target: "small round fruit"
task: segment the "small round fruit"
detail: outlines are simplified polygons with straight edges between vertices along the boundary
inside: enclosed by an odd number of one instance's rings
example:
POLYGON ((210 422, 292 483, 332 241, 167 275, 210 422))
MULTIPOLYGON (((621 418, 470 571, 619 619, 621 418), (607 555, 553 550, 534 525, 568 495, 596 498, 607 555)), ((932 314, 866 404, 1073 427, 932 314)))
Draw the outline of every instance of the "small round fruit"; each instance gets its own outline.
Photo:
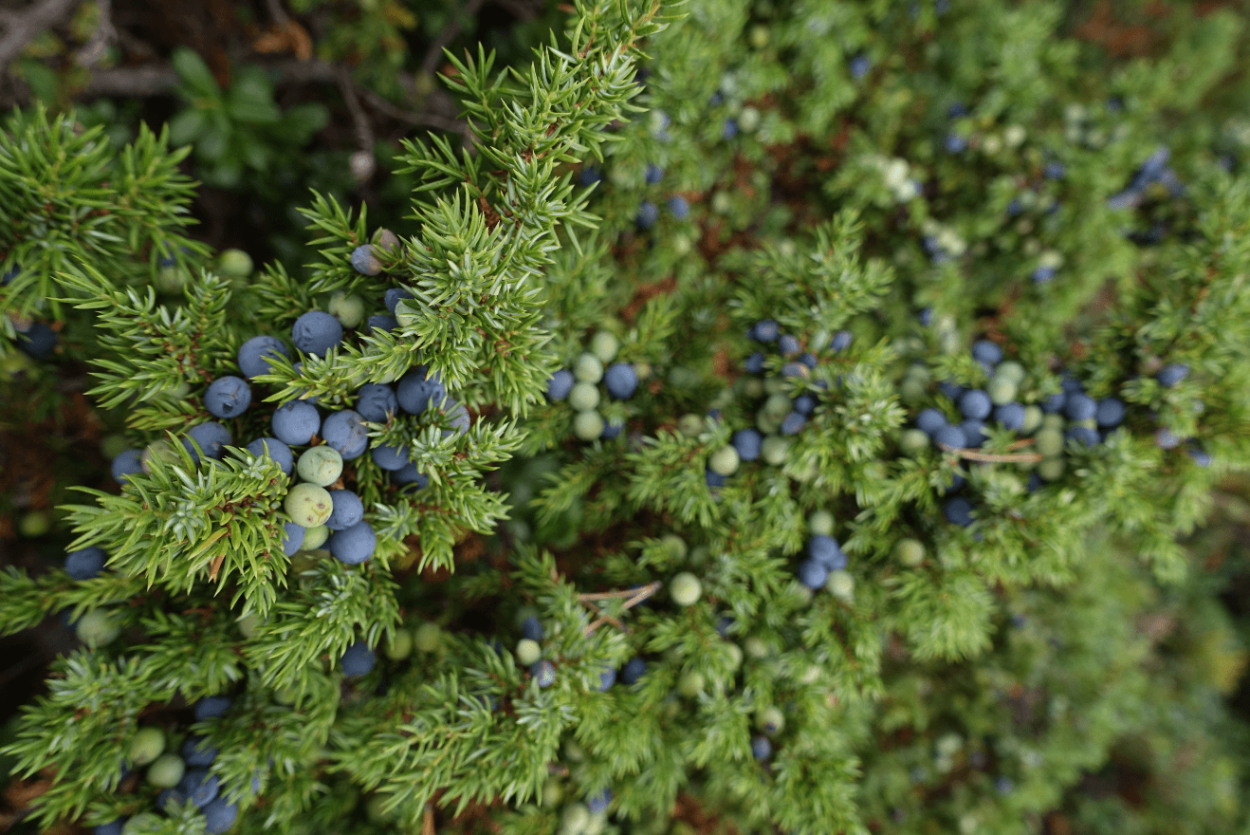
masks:
POLYGON ((1047 458, 1058 456, 1064 451, 1064 437, 1062 432, 1056 429, 1044 428, 1036 434, 1036 449, 1038 453, 1047 458))
POLYGON ((148 726, 139 729, 131 741, 128 751, 130 761, 137 766, 147 765, 155 761, 164 751, 166 743, 166 737, 164 731, 156 727, 148 726))
POLYGON ((579 411, 574 418, 573 424, 574 434, 583 441, 593 441, 601 435, 606 425, 601 415, 596 411, 579 411))
POLYGON ((770 706, 759 711, 756 716, 756 727, 770 736, 778 733, 784 728, 785 722, 784 714, 775 706, 770 706))
POLYGON ((930 437, 922 430, 913 428, 905 430, 900 437, 900 449, 907 455, 914 455, 930 447, 930 437))
POLYGON ((18 531, 22 536, 32 538, 43 536, 51 530, 52 524, 51 516, 46 511, 31 511, 24 514, 19 522, 18 531))
POLYGON ((327 306, 328 312, 338 320, 344 328, 356 328, 364 320, 365 312, 365 304, 363 299, 358 295, 339 292, 332 296, 327 306))
POLYGON ((185 772, 185 763, 179 756, 169 753, 161 756, 154 761, 147 771, 147 781, 152 785, 159 788, 174 788, 182 779, 185 772))
POLYGON ((1060 478, 1064 472, 1065 466, 1063 458, 1058 457, 1054 458, 1049 458, 1040 462, 1037 467, 1037 472, 1040 478, 1047 481, 1054 481, 1060 478))
POLYGON ((578 382, 572 388, 567 398, 570 406, 575 410, 580 411, 594 410, 600 403, 600 390, 593 384, 585 382, 578 382))
POLYGON ((736 472, 740 463, 740 456, 734 446, 726 445, 713 452, 708 461, 708 468, 720 475, 729 476, 736 472))
POLYGON ((602 361, 592 353, 583 353, 578 358, 573 367, 574 377, 579 381, 594 385, 600 382, 604 373, 604 366, 602 361))
POLYGON ((303 446, 309 443, 314 434, 319 433, 322 421, 317 408, 310 403, 296 400, 285 404, 274 411, 271 421, 273 436, 289 446, 303 446))
POLYGON ((779 466, 785 463, 790 443, 787 439, 774 435, 765 438, 762 444, 761 451, 762 458, 768 465, 779 466))
POLYGON ((331 514, 333 508, 331 496, 323 487, 309 483, 300 483, 291 488, 284 501, 284 509, 293 522, 307 528, 317 527, 324 524, 331 514))
POLYGON ((310 527, 305 529, 304 538, 301 544, 301 550, 306 551, 312 551, 320 548, 325 544, 331 533, 330 529, 324 525, 310 527))
POLYGON ((251 388, 243 378, 227 375, 215 379, 209 386, 204 395, 205 408, 215 417, 226 419, 237 417, 246 411, 251 402, 251 388))
POLYGON ((591 816, 588 807, 582 803, 573 803, 566 807, 561 815, 560 828, 561 835, 582 835, 589 824, 591 816))
POLYGON ((247 252, 236 248, 229 248, 221 252, 218 257, 217 269, 222 276, 230 278, 247 278, 252 272, 254 267, 253 260, 247 252))
POLYGON ((619 339, 609 331, 599 330, 592 338, 590 344, 590 351, 603 363, 609 363, 615 358, 620 347, 619 339))
POLYGON ((367 674, 374 668, 376 661, 375 655, 364 640, 355 642, 348 647, 340 659, 340 666, 344 675, 350 677, 358 677, 367 674))
POLYGON ((540 688, 545 688, 550 686, 555 683, 556 677, 556 671, 554 666, 551 661, 545 659, 532 664, 529 671, 540 688))
POLYGON ((850 600, 853 596, 855 583, 852 575, 843 569, 830 572, 825 588, 835 596, 843 600, 850 600))
POLYGON ((913 538, 905 538, 898 541, 894 548, 894 555, 904 566, 915 567, 921 564, 926 556, 926 549, 923 543, 913 538))
POLYGON ((324 526, 331 531, 341 531, 354 526, 363 520, 364 512, 363 503, 357 494, 351 491, 343 489, 329 491, 333 507, 332 512, 324 526))
POLYGON ((678 692, 683 696, 690 698, 695 698, 703 692, 705 687, 705 679, 703 675, 696 671, 686 671, 679 678, 677 685, 678 692))
POLYGON ((399 629, 394 632, 392 638, 385 643, 384 652, 387 658, 395 661, 402 660, 410 655, 413 648, 413 639, 411 633, 406 630, 399 629))
POLYGON ((78 620, 74 626, 77 637, 90 649, 94 649, 105 646, 113 642, 120 635, 121 627, 116 618, 105 609, 96 609, 85 614, 78 620))
POLYGON ((989 381, 987 392, 993 404, 1000 405, 1012 402, 1015 398, 1018 390, 1017 384, 999 374, 989 381))
POLYGON ((350 527, 333 533, 326 545, 333 557, 345 564, 354 565, 367 561, 376 549, 376 534, 367 521, 361 521, 350 527))
POLYGON ((301 315, 292 326, 292 339, 297 348, 306 353, 322 357, 332 348, 340 344, 343 337, 343 327, 337 319, 328 313, 321 311, 310 311, 301 315))
POLYGON ((432 653, 439 648, 441 641, 441 629, 436 623, 428 622, 419 626, 414 632, 414 643, 419 652, 432 653))
POLYGON ((521 666, 528 667, 541 660, 542 650, 538 642, 527 638, 522 638, 517 644, 515 651, 517 661, 521 666))
POLYGON ((317 486, 326 487, 336 482, 342 473, 343 459, 339 451, 328 445, 319 445, 304 451, 298 459, 296 470, 302 481, 317 486))
POLYGON ((689 572, 681 572, 673 577, 670 582, 669 591, 674 602, 683 607, 692 605, 700 599, 702 589, 700 580, 693 574, 689 572))

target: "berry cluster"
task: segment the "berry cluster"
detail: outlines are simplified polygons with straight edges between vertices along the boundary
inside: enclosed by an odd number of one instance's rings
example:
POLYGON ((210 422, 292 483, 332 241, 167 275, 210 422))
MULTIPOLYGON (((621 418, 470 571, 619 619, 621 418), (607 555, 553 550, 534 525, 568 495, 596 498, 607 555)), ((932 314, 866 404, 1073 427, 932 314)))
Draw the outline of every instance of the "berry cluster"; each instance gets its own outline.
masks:
POLYGON ((543 657, 542 642, 544 634, 543 627, 537 615, 537 611, 531 607, 523 607, 518 613, 522 637, 518 642, 515 649, 516 660, 523 667, 528 668, 529 672, 540 688, 547 688, 556 682, 556 670, 553 662, 543 657))
MULTIPOLYGON (((426 366, 416 366, 395 383, 365 383, 355 392, 356 408, 335 410, 323 415, 314 396, 305 395, 274 410, 270 423, 271 435, 253 438, 241 450, 252 456, 269 456, 287 476, 299 476, 285 497, 284 508, 291 521, 284 524, 283 550, 286 555, 323 548, 345 564, 358 564, 370 559, 376 547, 376 535, 364 516, 364 505, 356 493, 343 487, 345 464, 369 453, 373 463, 388 474, 392 484, 425 487, 429 480, 419 472, 404 449, 369 441, 369 425, 388 425, 398 414, 421 415, 432 407, 442 410, 454 432, 465 434, 471 418, 463 405, 449 398, 437 374, 429 375, 426 366), (296 459, 294 448, 306 447, 296 459)), ((236 357, 241 376, 225 375, 212 381, 204 394, 204 407, 211 416, 225 422, 244 417, 253 403, 252 387, 256 377, 272 373, 272 361, 280 357, 291 360, 291 350, 276 337, 261 334, 244 342, 236 357)), ((338 293, 329 301, 330 312, 313 310, 300 315, 291 328, 291 343, 303 354, 322 357, 342 343, 345 328, 357 328, 364 318, 364 302, 359 297, 338 293)), ((183 442, 193 459, 219 459, 234 435, 224 422, 208 421, 189 428, 183 442)), ((119 481, 139 472, 150 472, 150 458, 159 455, 169 460, 172 450, 160 439, 143 450, 126 449, 112 460, 112 475, 119 481)), ((382 268, 373 246, 389 252, 399 240, 388 230, 380 231, 377 244, 359 246, 350 257, 355 270, 373 276, 382 268)), ((399 326, 394 314, 400 301, 412 295, 401 289, 388 290, 384 300, 388 313, 368 317, 367 330, 393 330, 399 326)), ((299 372, 302 360, 292 366, 299 372)))
POLYGON ((599 331, 591 339, 590 350, 580 354, 571 369, 561 369, 555 372, 548 382, 547 397, 552 401, 566 401, 574 409, 573 432, 582 441, 606 440, 616 437, 624 428, 624 421, 620 419, 605 420, 598 408, 602 400, 598 384, 602 383, 608 394, 613 400, 624 401, 632 398, 637 390, 640 378, 649 375, 649 367, 614 361, 620 348, 619 340, 610 331, 599 331))
POLYGON ((809 537, 806 550, 807 558, 798 565, 796 573, 799 581, 804 587, 813 591, 824 588, 840 599, 849 602, 853 595, 854 579, 846 569, 848 560, 839 543, 833 536, 834 518, 827 510, 817 510, 810 515, 808 521, 809 537))
MULTIPOLYGON (((160 790, 155 799, 155 809, 167 812, 191 802, 203 814, 205 831, 213 834, 226 832, 233 826, 238 814, 238 804, 230 800, 218 777, 210 771, 219 751, 203 736, 185 735, 177 753, 172 750, 180 732, 151 724, 140 728, 132 738, 123 770, 123 781, 133 767, 146 767, 145 780, 152 788, 160 790)), ((127 835, 131 832, 149 831, 161 825, 162 817, 155 811, 145 811, 128 818, 120 818, 95 828, 95 835, 127 835)), ((194 707, 194 722, 207 723, 226 715, 232 706, 232 699, 222 696, 202 698, 194 707)), ((252 777, 251 793, 260 791, 260 775, 252 777)))

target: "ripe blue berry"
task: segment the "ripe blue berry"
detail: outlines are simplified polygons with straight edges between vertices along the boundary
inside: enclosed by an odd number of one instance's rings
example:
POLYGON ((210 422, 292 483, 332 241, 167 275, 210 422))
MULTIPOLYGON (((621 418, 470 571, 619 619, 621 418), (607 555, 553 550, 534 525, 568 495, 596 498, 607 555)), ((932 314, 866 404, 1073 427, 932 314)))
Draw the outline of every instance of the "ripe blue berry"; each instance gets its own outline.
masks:
POLYGON ((763 439, 761 433, 755 429, 750 428, 734 432, 731 442, 733 446, 737 451, 741 461, 754 461, 759 458, 763 439))
POLYGON ((188 770, 179 785, 178 789, 198 807, 202 808, 217 797, 219 789, 219 782, 217 776, 209 773, 207 769, 201 769, 188 770))
POLYGON ((199 699, 194 708, 195 721, 201 722, 211 718, 218 718, 224 716, 232 705, 232 699, 225 696, 210 696, 199 699))
POLYGON ((643 201, 640 205, 636 218, 636 222, 639 227, 644 230, 650 229, 658 219, 659 214, 658 209, 655 204, 649 201, 643 201))
POLYGON ((54 330, 42 323, 34 323, 27 330, 18 333, 17 342, 19 349, 34 359, 43 360, 51 357, 58 343, 58 338, 54 330))
POLYGON ((945 416, 940 410, 931 407, 922 410, 918 415, 916 421, 916 427, 931 437, 942 427, 947 425, 947 421, 945 416))
POLYGON ((747 359, 744 364, 744 368, 748 373, 757 374, 764 372, 765 362, 765 355, 761 352, 753 352, 747 359))
POLYGON ((1094 430, 1084 426, 1074 426, 1066 430, 1066 438, 1078 441, 1088 447, 1094 446, 1098 443, 1099 439, 1098 433, 1094 430))
POLYGON ((679 196, 675 196, 668 199, 667 206, 676 219, 683 220, 688 216, 689 210, 689 205, 685 198, 679 196))
POLYGON ((226 419, 237 417, 247 409, 251 401, 251 391, 246 381, 236 376, 223 376, 213 381, 205 392, 204 401, 207 411, 215 417, 226 419))
POLYGON ((1210 454, 1200 448, 1191 446, 1187 448, 1187 452, 1193 461, 1200 467, 1207 467, 1211 464, 1212 458, 1210 454))
POLYGON ((1025 416, 1025 407, 1018 403, 1008 403, 996 407, 994 411, 994 419, 1005 428, 1015 431, 1021 430, 1024 424, 1025 416))
POLYGON ((553 401, 560 401, 566 398, 576 382, 574 375, 568 369, 559 369, 550 378, 547 385, 547 397, 553 401))
POLYGON ((772 748, 770 740, 765 736, 759 735, 752 738, 751 743, 752 756, 759 761, 767 760, 772 755, 772 748))
POLYGON ((980 362, 988 363, 991 365, 996 365, 1001 361, 1003 356, 1001 347, 995 343, 989 340, 979 340, 974 344, 971 352, 973 357, 980 362))
POLYGON ((1155 431, 1155 442, 1158 447, 1165 450, 1170 450, 1175 448, 1180 445, 1182 440, 1168 429, 1162 427, 1155 431))
POLYGON ((602 181, 603 177, 602 173, 593 167, 587 166, 579 173, 579 184, 585 187, 593 185, 602 181))
POLYGON ((304 539, 305 529, 296 523, 287 521, 283 525, 283 534, 281 543, 284 555, 291 556, 301 547, 304 539))
POLYGON ((612 794, 610 790, 605 788, 599 792, 586 796, 585 803, 591 814, 598 814, 606 811, 612 799, 612 794))
POLYGON ((538 642, 543 640, 544 631, 540 621, 537 617, 530 616, 525 618, 521 625, 521 631, 524 638, 538 642))
POLYGON ((345 564, 352 565, 363 563, 371 557, 376 547, 376 534, 366 521, 361 521, 352 526, 336 532, 328 539, 326 546, 334 557, 345 564))
POLYGON ((313 435, 320 432, 321 424, 320 414, 314 405, 301 401, 292 401, 276 409, 271 420, 271 426, 274 436, 283 443, 292 446, 308 445, 313 435))
POLYGON ((358 397, 355 410, 363 419, 369 422, 386 424, 398 409, 398 403, 395 392, 388 384, 369 383, 362 386, 357 393, 358 397))
POLYGON ((797 337, 789 334, 783 334, 778 337, 778 349, 780 353, 787 356, 797 354, 802 350, 801 344, 797 337))
POLYGON ((623 683, 627 685, 631 685, 637 682, 646 671, 647 667, 646 662, 638 656, 627 662, 620 672, 620 678, 623 683))
POLYGON ((1098 426, 1104 428, 1115 428, 1121 424, 1126 414, 1125 404, 1119 398, 1109 397, 1098 401, 1095 417, 1098 426))
POLYGON ((163 789, 158 795, 155 804, 157 809, 164 811, 172 811, 172 807, 176 805, 181 805, 185 803, 187 799, 186 794, 178 787, 163 789))
POLYGON ((961 412, 965 418, 976 420, 984 420, 991 414, 993 404, 987 392, 979 389, 973 389, 964 392, 960 397, 958 403, 961 412))
POLYGON ((979 448, 984 444, 987 438, 984 432, 985 425, 983 421, 974 419, 967 419, 961 422, 960 427, 964 434, 967 446, 971 448, 979 448))
POLYGON ((436 373, 431 377, 427 377, 428 368, 424 366, 417 366, 405 374, 398 384, 396 393, 399 405, 403 410, 413 415, 421 414, 433 402, 441 402, 446 395, 440 376, 436 373))
POLYGON ((752 337, 757 341, 767 343, 777 340, 779 336, 779 324, 774 320, 769 319, 757 322, 753 327, 752 337))
POLYGON ((967 448, 967 440, 963 430, 960 426, 944 425, 936 430, 932 436, 934 442, 939 445, 942 445, 956 449, 967 448))
POLYGON ((96 827, 93 829, 93 835, 122 835, 123 827, 127 820, 126 818, 118 818, 110 822, 96 827))
POLYGON ((954 133, 948 133, 945 138, 944 142, 944 146, 947 152, 953 154, 961 153, 967 146, 967 139, 954 133))
POLYGON ((367 332, 380 331, 392 332, 397 330, 399 326, 397 319, 393 316, 380 314, 369 316, 366 322, 366 328, 367 332))
POLYGON ((142 473, 142 452, 135 449, 126 449, 116 456, 111 463, 110 471, 114 480, 120 483, 125 478, 131 475, 142 473))
POLYGON ((733 139, 738 133, 738 125, 737 120, 733 118, 730 118, 725 121, 722 133, 722 138, 725 140, 733 139))
POLYGON ((103 569, 107 559, 106 553, 100 548, 96 546, 90 546, 86 548, 71 552, 67 555, 64 566, 67 573, 75 580, 86 580, 97 576, 103 569))
POLYGON ((428 486, 428 477, 418 472, 415 464, 409 463, 404 467, 393 473, 392 478, 393 482, 402 485, 413 484, 417 484, 417 489, 422 489, 428 486))
POLYGON ((1188 376, 1190 370, 1188 365, 1182 364, 1171 364, 1165 366, 1158 372, 1157 377, 1159 384, 1166 388, 1170 388, 1178 384, 1188 376))
POLYGON ((1042 404, 1042 411, 1048 414, 1055 414, 1064 410, 1065 405, 1067 398, 1067 392, 1061 392, 1048 395, 1042 404))
POLYGON ((232 827, 237 817, 238 809, 237 804, 228 802, 224 797, 218 797, 203 808, 206 825, 206 832, 210 835, 220 835, 232 827))
POLYGON ((628 363, 614 363, 605 370, 603 381, 610 395, 617 400, 625 400, 633 397, 638 385, 638 378, 633 366, 628 363))
POLYGON ((368 447, 367 427, 359 414, 355 410, 346 409, 332 413, 322 422, 322 436, 328 445, 337 450, 345 461, 353 460, 363 454, 368 447))
POLYGON ((645 182, 651 185, 658 184, 661 180, 663 176, 664 170, 655 164, 648 164, 645 174, 645 182))
POLYGON ((320 357, 324 356, 328 350, 338 345, 343 338, 343 327, 336 317, 322 311, 311 311, 301 315, 292 326, 292 339, 297 348, 304 352, 320 357))
POLYGON ((206 738, 193 736, 185 740, 181 749, 182 758, 188 766, 197 767, 205 767, 211 765, 218 753, 217 748, 210 745, 206 738))
POLYGON ((288 445, 273 437, 263 437, 252 441, 244 448, 252 455, 258 457, 264 455, 278 463, 284 474, 290 475, 294 466, 294 456, 288 445))
POLYGON ((546 688, 555 682, 556 676, 556 672, 554 666, 551 661, 544 659, 532 664, 530 668, 530 673, 540 688, 546 688))
POLYGON ((251 379, 261 375, 271 373, 270 359, 280 355, 288 359, 290 355, 288 350, 283 343, 273 336, 264 335, 251 338, 242 344, 237 355, 237 361, 240 369, 244 376, 251 379))
POLYGON ((794 435, 801 431, 807 422, 807 418, 798 411, 791 411, 783 420, 780 429, 783 435, 794 435))
POLYGON ((386 291, 384 295, 384 304, 389 313, 395 315, 397 311, 397 305, 401 300, 413 298, 412 294, 407 290, 400 288, 391 288, 386 291))
POLYGON ((852 76, 856 80, 860 79, 870 71, 871 67, 871 62, 869 58, 863 54, 859 54, 852 58, 849 64, 849 69, 852 76))
POLYGON ((814 590, 821 588, 827 580, 829 571, 821 564, 813 559, 809 559, 802 562, 798 567, 797 574, 799 581, 808 588, 814 590))
POLYGON ((939 390, 949 399, 957 403, 966 390, 963 386, 949 381, 944 381, 939 383, 939 390))
POLYGON ((363 641, 356 641, 347 648, 340 660, 340 664, 343 674, 349 677, 358 677, 369 673, 375 666, 375 656, 369 646, 363 641))
POLYGON ((328 491, 332 501, 332 512, 324 524, 330 531, 340 531, 345 530, 359 523, 363 519, 364 511, 363 504, 357 493, 344 489, 337 489, 328 491))
POLYGON ((192 441, 196 443, 206 456, 213 459, 220 458, 223 446, 231 443, 231 434, 227 428, 216 422, 210 421, 192 427, 187 433, 187 437, 183 442, 195 462, 199 464, 199 455, 196 451, 192 441))
POLYGON ((1064 414, 1069 420, 1078 421, 1095 419, 1097 411, 1097 403, 1087 395, 1077 392, 1071 392, 1067 396, 1064 408, 1064 414))
POLYGON ((600 680, 597 688, 601 693, 608 689, 615 683, 617 676, 616 670, 612 668, 605 668, 600 674, 600 680))
POLYGON ((951 523, 966 527, 972 524, 972 505, 968 500, 962 497, 955 497, 946 502, 943 509, 945 517, 951 523))
POLYGON ((383 265, 374 253, 372 245, 364 244, 354 249, 350 257, 351 266, 362 275, 375 276, 382 271, 383 265))
POLYGON ((388 471, 398 471, 409 462, 406 448, 387 445, 378 445, 371 448, 371 459, 381 468, 388 471))
POLYGON ((847 559, 836 539, 830 536, 818 534, 809 539, 807 552, 810 559, 828 570, 843 570, 847 564, 847 559))
POLYGON ((705 471, 705 481, 708 487, 714 489, 722 487, 727 483, 727 477, 708 468, 705 471))
POLYGON ((829 348, 835 352, 841 352, 850 346, 853 340, 853 336, 850 331, 844 330, 839 330, 831 338, 829 348))
POLYGON ((1049 266, 1040 266, 1035 269, 1031 275, 1031 280, 1036 283, 1046 283, 1053 279, 1056 273, 1056 268, 1049 266))
POLYGON ((795 398, 793 404, 794 410, 806 417, 811 415, 814 411, 816 404, 816 399, 811 395, 807 394, 803 394, 795 398))

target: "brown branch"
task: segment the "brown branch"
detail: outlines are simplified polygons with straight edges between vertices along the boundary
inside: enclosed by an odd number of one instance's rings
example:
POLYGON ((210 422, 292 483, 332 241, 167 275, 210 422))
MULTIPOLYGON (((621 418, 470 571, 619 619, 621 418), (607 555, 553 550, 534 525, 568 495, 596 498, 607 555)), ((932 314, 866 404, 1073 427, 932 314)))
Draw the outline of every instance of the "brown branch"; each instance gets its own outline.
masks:
POLYGON ((352 172, 358 183, 363 185, 371 178, 376 168, 376 163, 373 153, 374 136, 370 122, 362 107, 350 74, 350 69, 345 65, 337 65, 336 80, 352 119, 355 130, 359 151, 352 155, 352 172))
POLYGON ((8 11, 0 20, 4 27, 4 34, 0 38, 0 67, 7 68, 29 42, 42 32, 57 24, 71 13, 80 0, 44 0, 21 11, 8 11))
POLYGON ((980 453, 973 450, 957 448, 944 444, 937 444, 942 450, 955 453, 959 457, 969 460, 984 462, 1038 462, 1045 460, 1043 456, 1037 453, 996 454, 980 453))

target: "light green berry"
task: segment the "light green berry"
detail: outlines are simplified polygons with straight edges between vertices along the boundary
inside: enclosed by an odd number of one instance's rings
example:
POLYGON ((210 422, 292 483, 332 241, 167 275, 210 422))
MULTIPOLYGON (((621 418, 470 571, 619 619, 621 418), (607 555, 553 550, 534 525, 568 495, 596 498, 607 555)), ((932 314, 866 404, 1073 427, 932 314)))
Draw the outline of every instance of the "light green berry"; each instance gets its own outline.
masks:
POLYGON ((910 456, 915 455, 930 447, 930 438, 926 433, 918 429, 913 428, 905 430, 900 437, 900 448, 905 454, 910 456))
POLYGON ((293 522, 307 528, 317 527, 324 524, 332 513, 332 497, 323 487, 310 483, 300 483, 291 488, 284 501, 284 509, 293 522))
POLYGON ((306 551, 313 551, 319 549, 328 540, 330 533, 329 529, 324 525, 320 525, 306 529, 303 541, 301 545, 301 550, 306 551))
POLYGON ((45 511, 37 510, 24 513, 18 524, 18 531, 23 537, 33 538, 43 536, 51 530, 52 524, 52 517, 45 511))
POLYGON ((661 537, 661 542, 674 560, 680 561, 684 559, 688 552, 687 544, 683 538, 675 534, 670 533, 661 537))
POLYGON ((750 106, 745 106, 740 112, 738 116, 738 125, 740 130, 744 133, 753 133, 758 127, 761 120, 761 115, 758 109, 750 106))
POLYGON ((574 377, 579 381, 595 385, 601 381, 604 371, 603 363, 594 353, 584 353, 579 356, 574 365, 573 370, 574 377))
POLYGON ((253 260, 247 252, 236 248, 229 248, 221 252, 218 257, 217 269, 222 276, 230 278, 247 278, 252 272, 254 267, 253 260))
POLYGON ((166 819, 152 811, 143 811, 127 819, 121 830, 121 835, 143 835, 161 830, 166 823, 166 819))
POLYGON ((914 404, 923 400, 926 394, 926 384, 921 380, 914 378, 905 378, 900 385, 900 397, 905 403, 914 404))
POLYGON ((726 645, 731 669, 736 670, 741 666, 743 658, 743 649, 733 642, 726 645))
POLYGON ((250 640, 256 636, 258 629, 262 622, 258 615, 254 612, 251 612, 239 618, 236 622, 241 634, 245 639, 250 640))
POLYGON ((739 378, 742 384, 742 392, 743 396, 749 399, 757 399, 763 396, 765 392, 765 386, 763 381, 757 378, 751 377, 739 378))
POLYGON ((428 622, 418 626, 414 632, 414 643, 417 650, 424 653, 432 653, 439 648, 441 641, 441 629, 436 623, 428 622))
POLYGON ((991 402, 998 406, 1014 401, 1018 391, 1017 383, 996 374, 989 382, 987 389, 991 402))
POLYGON ((686 671, 679 678, 677 685, 678 692, 683 696, 690 698, 694 698, 703 692, 706 683, 703 675, 696 671, 686 671))
POLYGON ((782 393, 771 394, 766 401, 763 408, 767 414, 775 418, 779 417, 783 418, 793 410, 793 404, 790 398, 782 393))
POLYGON ((705 422, 699 415, 688 413, 683 415, 678 419, 677 428, 679 433, 684 436, 691 438, 696 437, 702 433, 705 429, 705 422))
POLYGON ((1031 434, 1041 427, 1043 421, 1044 415, 1040 407, 1033 405, 1029 405, 1025 407, 1023 422, 1020 431, 1020 432, 1026 435, 1031 434))
POLYGON ((1055 481, 1061 477, 1065 468, 1065 463, 1063 458, 1059 457, 1045 459, 1037 465, 1037 473, 1043 480, 1050 481, 1055 481))
POLYGON ((584 832, 590 821, 591 815, 587 806, 582 803, 574 803, 566 807, 561 815, 560 828, 561 835, 584 835, 584 832))
POLYGON ((538 642, 527 638, 522 638, 517 644, 515 651, 516 659, 520 665, 527 667, 539 661, 542 656, 542 649, 538 642))
POLYGON ((152 470, 152 461, 157 460, 167 463, 173 463, 178 461, 179 457, 175 448, 166 439, 158 439, 147 446, 141 456, 141 466, 145 474, 150 474, 152 470))
POLYGON ((829 573, 825 588, 838 598, 849 601, 853 596, 855 584, 853 576, 845 570, 836 570, 829 573))
POLYGON ((151 785, 161 788, 172 788, 180 782, 185 772, 185 763, 179 756, 169 753, 161 756, 155 760, 149 768, 147 774, 147 780, 151 785))
POLYGON ((1063 430, 1066 424, 1066 420, 1062 415, 1055 413, 1044 415, 1041 425, 1042 429, 1063 430))
POLYGON ((895 544, 893 552, 895 557, 904 565, 910 567, 915 567, 921 564, 926 556, 926 549, 923 543, 913 538, 905 538, 900 540, 895 544))
POLYGON ((815 535, 832 536, 835 522, 833 515, 829 511, 822 509, 817 509, 810 514, 808 518, 809 533, 815 535))
POLYGON ((574 418, 573 425, 574 434, 580 439, 588 442, 599 438, 605 427, 605 423, 601 415, 597 411, 590 410, 586 411, 579 411, 574 418))
POLYGON ((614 334, 605 330, 599 330, 592 338, 590 344, 590 351, 603 363, 610 363, 616 356, 620 347, 620 342, 614 334))
POLYGON ((782 424, 783 418, 776 418, 770 415, 762 409, 757 412, 756 419, 756 426, 761 433, 765 435, 771 435, 778 432, 782 424))
POLYGON ((384 653, 389 660, 401 660, 409 656, 413 647, 413 637, 407 630, 399 629, 394 632, 392 637, 384 644, 384 653))
POLYGON ((1008 380, 1014 383, 1018 386, 1022 384, 1026 375, 1026 371, 1023 365, 1016 361, 1012 360, 1005 360, 998 365, 994 371, 994 376, 1008 380))
POLYGON ((529 604, 525 604, 518 608, 514 616, 515 627, 521 628, 527 619, 532 618, 540 618, 541 614, 537 607, 529 604))
POLYGON ((164 731, 157 727, 148 726, 139 729, 131 741, 128 751, 130 761, 137 766, 147 765, 157 759, 164 751, 166 744, 166 737, 164 731))
POLYGON ((306 449, 298 459, 296 470, 301 480, 310 484, 325 487, 334 483, 341 476, 343 468, 343 460, 340 452, 326 443, 306 449))
POLYGON ((709 457, 708 466, 713 472, 723 476, 729 476, 736 472, 740 463, 740 455, 732 445, 726 445, 717 450, 709 457))
POLYGON ((761 448, 761 457, 768 465, 779 466, 785 462, 790 444, 789 440, 777 435, 770 435, 763 440, 761 448))
POLYGON ((762 639, 757 636, 748 636, 742 644, 747 655, 754 659, 760 659, 768 657, 770 650, 768 644, 762 639))
POLYGON ((365 319, 365 302, 360 296, 340 292, 334 294, 328 303, 327 310, 334 317, 346 328, 355 328, 365 319))
POLYGON ((569 404, 575 411, 586 411, 595 409, 599 404, 601 395, 596 385, 586 382, 578 382, 572 387, 567 398, 569 404))
POLYGON ((552 808, 559 805, 563 801, 564 793, 563 785, 561 781, 558 777, 553 776, 546 781, 543 787, 541 799, 541 804, 547 808, 552 808))
POLYGON ((102 609, 96 609, 85 614, 75 623, 75 631, 77 636, 88 648, 93 649, 106 646, 116 640, 120 634, 121 627, 116 618, 109 611, 102 609))
POLYGON ((680 606, 691 606, 700 599, 702 589, 700 580, 693 574, 689 572, 681 572, 673 577, 670 583, 669 589, 672 599, 680 606))
POLYGON ((1064 437, 1059 429, 1044 428, 1036 435, 1036 449, 1038 453, 1047 458, 1060 455, 1064 448, 1064 437))
POLYGON ((756 728, 771 736, 778 733, 785 727, 785 718, 781 711, 775 707, 771 706, 757 711, 756 720, 756 728))

